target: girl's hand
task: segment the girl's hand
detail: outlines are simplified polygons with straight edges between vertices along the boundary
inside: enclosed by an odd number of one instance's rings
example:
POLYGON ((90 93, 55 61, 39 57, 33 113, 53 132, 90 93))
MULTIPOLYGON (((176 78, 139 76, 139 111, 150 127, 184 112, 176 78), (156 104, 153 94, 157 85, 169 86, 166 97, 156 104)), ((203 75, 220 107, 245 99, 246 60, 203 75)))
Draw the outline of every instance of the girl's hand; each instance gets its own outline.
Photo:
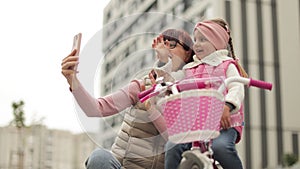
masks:
POLYGON ((69 55, 62 60, 61 67, 62 70, 61 71, 64 76, 67 80, 70 86, 70 89, 73 90, 77 88, 79 82, 76 75, 78 73, 77 70, 74 70, 77 65, 79 64, 78 59, 79 61, 79 57, 78 56, 74 56, 76 52, 76 50, 73 50, 69 55))
POLYGON ((223 113, 221 119, 221 126, 223 129, 227 129, 231 127, 231 122, 230 113, 230 109, 226 104, 224 107, 223 113))
POLYGON ((153 87, 154 84, 156 84, 156 80, 157 76, 156 72, 152 69, 148 75, 149 78, 153 87))
POLYGON ((159 36, 153 39, 152 48, 155 49, 155 50, 157 54, 157 60, 158 58, 160 62, 166 63, 168 62, 168 58, 171 54, 168 48, 166 48, 164 44, 163 37, 164 36, 160 35, 159 36))

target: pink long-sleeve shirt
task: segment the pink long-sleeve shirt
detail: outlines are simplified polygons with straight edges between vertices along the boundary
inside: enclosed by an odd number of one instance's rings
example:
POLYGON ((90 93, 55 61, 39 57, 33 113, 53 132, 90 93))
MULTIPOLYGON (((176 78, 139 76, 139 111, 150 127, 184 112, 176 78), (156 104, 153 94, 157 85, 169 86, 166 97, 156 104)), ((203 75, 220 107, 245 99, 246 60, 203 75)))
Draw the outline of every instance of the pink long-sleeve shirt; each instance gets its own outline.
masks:
POLYGON ((130 106, 138 102, 138 98, 137 95, 140 91, 140 83, 137 81, 132 81, 126 86, 113 93, 99 98, 95 98, 88 93, 81 84, 79 84, 77 89, 73 90, 72 93, 74 95, 75 99, 81 108, 88 117, 101 117, 110 116, 116 114, 130 106))
MULTIPOLYGON (((110 116, 116 114, 129 107, 137 103, 139 100, 137 96, 139 92, 141 92, 141 82, 136 80, 132 81, 126 86, 122 88, 117 91, 105 96, 99 98, 95 98, 88 93, 79 82, 78 88, 72 91, 73 96, 74 95, 75 99, 81 108, 88 117, 101 117, 110 116)), ((164 119, 160 112, 156 108, 152 107, 148 110, 149 114, 149 118, 153 123, 158 131, 162 134, 163 137, 167 140, 168 135, 167 130, 164 119)))

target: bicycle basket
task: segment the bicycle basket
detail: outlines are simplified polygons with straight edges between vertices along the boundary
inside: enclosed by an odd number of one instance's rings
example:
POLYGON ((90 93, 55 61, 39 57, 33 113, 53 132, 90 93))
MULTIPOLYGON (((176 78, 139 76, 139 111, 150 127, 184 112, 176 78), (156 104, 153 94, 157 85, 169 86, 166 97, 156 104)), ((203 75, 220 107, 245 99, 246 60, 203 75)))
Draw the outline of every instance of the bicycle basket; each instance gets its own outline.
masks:
POLYGON ((223 112, 224 100, 224 96, 216 90, 212 89, 197 89, 193 90, 184 91, 180 93, 172 95, 162 98, 158 101, 158 106, 160 106, 165 119, 168 131, 169 136, 169 140, 175 143, 183 143, 197 141, 202 140, 204 141, 215 138, 219 135, 220 124, 220 120, 223 112))

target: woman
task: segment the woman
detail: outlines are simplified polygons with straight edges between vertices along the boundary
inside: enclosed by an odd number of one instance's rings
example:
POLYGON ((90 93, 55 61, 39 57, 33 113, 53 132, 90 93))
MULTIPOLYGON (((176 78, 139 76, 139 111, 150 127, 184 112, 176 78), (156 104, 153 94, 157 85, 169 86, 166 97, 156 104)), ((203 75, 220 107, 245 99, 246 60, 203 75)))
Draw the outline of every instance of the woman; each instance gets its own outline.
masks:
MULTIPOLYGON (((78 63, 78 56, 74 56, 76 52, 74 49, 62 62, 62 73, 65 77, 70 85, 70 89, 76 100, 87 116, 92 117, 104 117, 116 114, 126 109, 126 112, 120 130, 110 151, 102 148, 99 148, 92 152, 86 163, 87 169, 100 168, 106 169, 110 168, 121 169, 119 168, 137 169, 164 169, 164 145, 166 141, 155 126, 158 119, 152 119, 150 114, 146 109, 144 103, 139 102, 137 94, 151 86, 151 81, 148 76, 149 72, 145 73, 144 78, 131 81, 128 85, 109 95, 98 98, 94 98, 86 91, 77 78, 74 68, 78 63)), ((152 46, 156 51, 158 59, 157 65, 162 65, 169 60, 173 62, 167 62, 172 64, 172 72, 181 69, 184 65, 192 60, 193 51, 192 50, 193 42, 189 34, 185 31, 174 29, 169 29, 161 33, 162 35, 154 39, 152 46)))

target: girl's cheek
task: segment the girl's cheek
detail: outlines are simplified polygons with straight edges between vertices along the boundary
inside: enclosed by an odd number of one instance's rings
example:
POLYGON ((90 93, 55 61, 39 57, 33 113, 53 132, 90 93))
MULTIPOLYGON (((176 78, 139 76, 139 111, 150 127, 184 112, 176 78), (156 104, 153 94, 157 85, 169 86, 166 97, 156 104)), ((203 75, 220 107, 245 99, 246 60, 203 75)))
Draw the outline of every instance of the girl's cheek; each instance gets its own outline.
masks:
POLYGON ((193 50, 195 50, 196 46, 196 44, 193 45, 193 50))

